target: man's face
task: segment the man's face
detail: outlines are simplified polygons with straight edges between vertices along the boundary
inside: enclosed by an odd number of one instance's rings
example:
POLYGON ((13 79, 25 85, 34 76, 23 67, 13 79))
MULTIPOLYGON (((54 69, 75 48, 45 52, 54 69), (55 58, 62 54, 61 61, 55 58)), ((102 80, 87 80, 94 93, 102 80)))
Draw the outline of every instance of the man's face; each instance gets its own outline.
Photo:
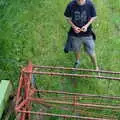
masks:
POLYGON ((77 2, 82 4, 83 3, 87 0, 77 0, 77 2))

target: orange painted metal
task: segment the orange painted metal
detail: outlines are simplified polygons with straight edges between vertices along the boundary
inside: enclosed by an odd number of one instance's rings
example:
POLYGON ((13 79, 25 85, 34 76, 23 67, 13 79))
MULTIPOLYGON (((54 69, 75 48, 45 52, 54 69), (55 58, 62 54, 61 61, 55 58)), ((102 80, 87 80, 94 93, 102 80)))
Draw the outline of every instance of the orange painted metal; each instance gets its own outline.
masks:
MULTIPOLYGON (((38 111, 36 113, 32 108, 32 103, 35 103, 45 105, 49 107, 54 106, 58 107, 57 106, 58 103, 60 106, 64 105, 73 107, 76 112, 76 107, 80 107, 96 109, 96 108, 103 109, 107 109, 116 110, 120 111, 120 105, 108 105, 92 103, 81 103, 79 99, 79 97, 91 98, 110 100, 115 100, 119 101, 120 99, 120 97, 118 96, 109 96, 95 95, 87 94, 73 93, 61 91, 45 90, 41 90, 34 88, 34 87, 31 83, 33 74, 42 75, 59 76, 63 76, 67 77, 67 76, 71 77, 88 78, 95 78, 107 80, 120 81, 120 76, 119 78, 120 72, 106 71, 86 69, 68 68, 62 67, 44 66, 40 66, 32 65, 32 63, 29 63, 28 66, 27 66, 21 70, 21 74, 20 78, 19 83, 16 100, 16 107, 15 105, 16 115, 19 114, 20 114, 20 116, 19 120, 31 120, 31 116, 34 114, 35 115, 50 116, 61 117, 67 119, 74 118, 74 119, 93 120, 111 120, 108 118, 100 118, 88 117, 84 117, 76 115, 60 114, 56 114, 38 111), (98 75, 80 74, 73 74, 58 72, 50 72, 46 71, 46 69, 55 70, 53 71, 58 70, 72 70, 79 71, 88 72, 102 73, 112 75, 119 75, 114 77, 112 76, 108 77, 98 75), (36 92, 37 93, 42 94, 49 94, 64 95, 65 97, 65 99, 60 100, 59 98, 57 99, 58 98, 53 99, 52 97, 48 98, 44 98, 40 97, 41 98, 35 97, 36 92), (45 71, 41 71, 41 69, 44 69, 45 71), (68 97, 68 94, 70 99, 66 98, 68 97)), ((63 109, 67 109, 68 110, 67 108, 63 108, 63 109)), ((113 120, 113 119, 114 118, 110 119, 113 120)))

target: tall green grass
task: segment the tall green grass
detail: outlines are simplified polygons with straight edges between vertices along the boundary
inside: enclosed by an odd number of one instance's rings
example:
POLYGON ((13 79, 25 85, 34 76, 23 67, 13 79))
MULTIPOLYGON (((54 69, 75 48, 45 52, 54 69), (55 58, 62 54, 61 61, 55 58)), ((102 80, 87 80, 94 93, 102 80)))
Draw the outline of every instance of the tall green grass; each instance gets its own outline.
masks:
MULTIPOLYGON (((21 67, 26 65, 26 64, 30 59, 34 64, 43 65, 48 65, 69 67, 73 67, 75 60, 74 53, 64 54, 63 50, 65 42, 67 38, 67 33, 70 27, 67 23, 65 19, 63 14, 66 6, 70 0, 10 0, 0 0, 0 49, 0 79, 8 79, 12 80, 16 89, 18 85, 18 80, 20 72, 21 67)), ((97 10, 97 19, 93 26, 97 37, 96 44, 96 52, 98 64, 100 68, 105 70, 120 71, 120 27, 120 0, 115 1, 111 0, 93 0, 97 10)), ((73 79, 68 78, 60 77, 51 78, 47 77, 42 77, 37 79, 44 79, 37 83, 41 89, 48 89, 61 90, 73 92, 86 93, 103 94, 116 95, 120 95, 119 90, 120 92, 120 82, 110 82, 102 80, 94 79, 96 80, 90 79, 75 79, 78 82, 76 87, 73 86, 73 79)), ((89 58, 86 54, 82 48, 81 59, 81 68, 88 68, 92 69, 94 68, 89 58)))
MULTIPOLYGON (((0 44, 1 48, 0 53, 0 79, 12 79, 17 88, 17 83, 19 75, 20 70, 22 66, 26 65, 27 61, 31 60, 34 64, 45 65, 62 66, 69 67, 73 67, 75 59, 72 53, 68 54, 64 54, 63 50, 64 46, 67 36, 67 32, 70 26, 67 23, 65 19, 63 14, 66 6, 70 0, 27 0, 0 0, 0 13, 1 11, 0 20, 0 44)), ((119 13, 120 7, 119 0, 113 2, 112 0, 93 0, 96 6, 97 12, 97 19, 94 25, 94 30, 97 36, 96 45, 96 50, 97 60, 100 68, 105 70, 120 71, 120 62, 119 64, 120 58, 120 33, 119 26, 120 20, 119 13)), ((65 79, 64 84, 64 89, 60 80, 58 80, 54 83, 56 88, 60 82, 59 88, 77 92, 86 93, 106 94, 106 86, 109 86, 109 82, 101 81, 87 80, 81 79, 77 81, 78 85, 76 88, 72 88, 72 83, 71 83, 65 79)), ((93 69, 92 63, 89 58, 86 54, 82 48, 81 59, 81 68, 89 68, 93 69)), ((111 82, 110 85, 109 92, 107 93, 114 95, 119 95, 119 86, 120 84, 111 82)), ((47 84, 46 82, 40 83, 46 88, 48 88, 48 82, 51 89, 53 86, 48 78, 47 84)))

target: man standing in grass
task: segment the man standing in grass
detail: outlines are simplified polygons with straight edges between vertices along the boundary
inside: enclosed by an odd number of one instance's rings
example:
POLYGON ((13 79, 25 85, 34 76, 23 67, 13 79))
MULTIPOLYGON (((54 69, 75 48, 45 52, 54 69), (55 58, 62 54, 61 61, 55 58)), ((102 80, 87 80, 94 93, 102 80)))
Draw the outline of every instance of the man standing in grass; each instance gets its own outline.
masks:
MULTIPOLYGON (((95 44, 93 38, 92 26, 91 25, 96 18, 96 12, 95 8, 93 4, 90 0, 73 0, 68 4, 66 9, 64 13, 65 16, 68 22, 71 26, 70 31, 68 33, 68 41, 71 42, 72 49, 71 50, 75 53, 76 61, 74 65, 75 69, 76 68, 79 66, 80 62, 80 48, 83 43, 84 46, 86 51, 90 57, 93 63, 96 68, 96 70, 98 70, 97 61, 96 62, 95 48, 94 50, 95 44)), ((69 52, 69 47, 68 50, 69 52)))

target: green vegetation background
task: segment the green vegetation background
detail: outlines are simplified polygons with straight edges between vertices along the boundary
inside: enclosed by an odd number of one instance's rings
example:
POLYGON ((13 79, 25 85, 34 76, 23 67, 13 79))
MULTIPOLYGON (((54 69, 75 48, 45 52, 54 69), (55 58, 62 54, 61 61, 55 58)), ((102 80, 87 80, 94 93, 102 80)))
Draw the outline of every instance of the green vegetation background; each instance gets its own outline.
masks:
MULTIPOLYGON (((43 65, 50 65, 57 66, 72 67, 75 61, 73 53, 67 54, 63 52, 64 45, 67 37, 67 31, 69 30, 69 26, 66 21, 63 14, 66 6, 70 0, 0 0, 0 80, 5 79, 9 79, 13 81, 16 88, 17 86, 21 67, 25 65, 30 59, 34 64, 43 65)), ((97 10, 97 19, 94 25, 94 30, 97 36, 96 44, 96 48, 97 60, 100 67, 105 70, 120 71, 120 0, 112 1, 114 0, 93 0, 97 10)), ((78 85, 76 89, 77 92, 92 92, 96 93, 105 94, 106 86, 108 86, 108 82, 103 81, 99 82, 80 80, 82 81, 78 81, 78 85)), ((45 81, 42 83, 47 89, 48 87, 53 88, 58 88, 62 89, 67 88, 72 91, 73 91, 71 87, 69 82, 65 82, 64 88, 59 80, 56 82, 50 82, 49 79, 46 83, 45 81)), ((81 68, 89 68, 94 69, 89 58, 83 51, 81 57, 81 68)), ((120 84, 118 83, 111 83, 110 86, 109 94, 119 95, 120 88, 120 84)))
MULTIPOLYGON (((15 87, 17 89, 20 72, 21 67, 26 65, 30 59, 34 64, 43 65, 50 65, 57 66, 72 67, 75 61, 73 53, 67 54, 63 52, 64 45, 67 37, 67 31, 69 30, 69 26, 66 21, 63 14, 66 6, 70 0, 0 0, 0 80, 4 79, 8 79, 13 81, 15 87)), ((97 36, 96 44, 96 48, 97 60, 100 67, 105 70, 120 71, 120 0, 93 0, 97 10, 97 19, 94 25, 94 30, 97 36)), ((116 82, 101 81, 78 79, 76 88, 73 88, 72 83, 64 78, 52 80, 47 77, 42 81, 40 81, 39 85, 46 89, 61 89, 65 91, 86 93, 103 94, 120 95, 120 83, 116 82), (63 82, 60 81, 63 80, 63 82)), ((88 56, 84 53, 82 48, 81 61, 81 68, 89 68, 94 69, 90 61, 88 56)))

